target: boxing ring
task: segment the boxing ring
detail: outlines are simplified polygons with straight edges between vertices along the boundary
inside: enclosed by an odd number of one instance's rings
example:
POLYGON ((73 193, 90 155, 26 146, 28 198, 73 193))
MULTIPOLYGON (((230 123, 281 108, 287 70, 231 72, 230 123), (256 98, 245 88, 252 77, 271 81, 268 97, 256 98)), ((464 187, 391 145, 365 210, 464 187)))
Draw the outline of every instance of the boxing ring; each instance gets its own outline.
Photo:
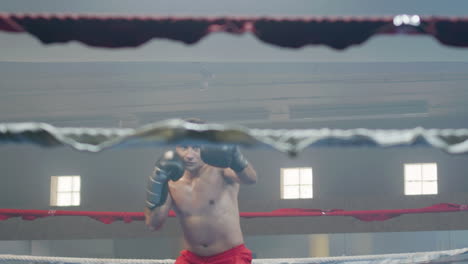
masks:
MULTIPOLYGON (((460 47, 468 47, 468 18, 401 16, 377 18, 362 17, 346 18, 232 18, 119 17, 68 15, 0 14, 0 31, 31 34, 45 44, 78 41, 90 46, 114 48, 139 46, 153 38, 165 38, 192 45, 211 33, 222 32, 234 34, 252 33, 261 41, 281 47, 297 48, 309 45, 324 45, 336 49, 344 49, 352 45, 360 44, 376 34, 431 35, 443 44, 460 47), (189 27, 193 34, 185 34, 184 27, 189 27), (325 30, 334 37, 319 34, 325 30), (290 34, 292 28, 297 29, 295 34, 290 34), (126 40, 122 35, 131 36, 126 40)), ((169 120, 134 129, 98 128, 62 128, 43 123, 0 123, 0 144, 32 144, 44 147, 66 146, 83 152, 99 152, 115 148, 166 146, 184 143, 223 144, 235 144, 251 148, 271 148, 293 156, 310 147, 373 147, 384 148, 407 147, 427 147, 439 149, 453 155, 462 155, 468 153, 468 129, 433 129, 417 128, 400 130, 342 129, 315 129, 293 130, 251 129, 244 127, 219 124, 197 124, 187 123, 182 120, 169 120)), ((385 264, 402 263, 468 263, 468 248, 443 251, 365 256, 288 259, 254 259, 253 264, 303 264, 322 263, 363 264, 380 263, 385 264)), ((351 212, 342 210, 322 210, 266 212, 262 215, 241 215, 241 217, 310 216, 352 216, 364 221, 382 221, 406 213, 462 212, 468 210, 468 205, 440 204, 425 208, 410 209, 406 211, 388 210, 351 212)), ((21 217, 25 220, 33 220, 40 217, 67 215, 88 216, 108 224, 118 220, 129 222, 142 219, 142 214, 99 212, 95 215, 85 212, 81 214, 77 212, 1 209, 0 220, 6 220, 12 217, 21 217)), ((169 264, 175 260, 154 260, 67 258, 11 255, 0 255, 0 263, 55 263, 59 264, 98 263, 122 263, 135 264, 140 263, 169 264)))
MULTIPOLYGON (((310 147, 373 147, 386 148, 419 146, 436 148, 454 155, 465 154, 468 150, 468 129, 428 129, 418 128, 407 130, 371 130, 363 129, 341 130, 319 129, 291 130, 249 129, 245 127, 216 124, 195 124, 175 119, 148 125, 138 129, 78 128, 60 128, 44 123, 20 123, 0 124, 0 143, 33 144, 44 147, 66 146, 80 151, 93 152, 105 151, 109 149, 152 146, 164 146, 182 143, 195 143, 214 144, 218 143, 239 144, 248 147, 272 148, 290 155, 297 155, 303 150, 310 147)), ((280 209, 270 212, 243 212, 239 215, 244 218, 269 217, 353 217, 362 221, 384 221, 405 214, 440 213, 463 213, 468 211, 468 205, 452 204, 445 203, 422 208, 404 209, 359 211, 308 209, 280 209)), ((468 248, 445 251, 364 256, 317 258, 283 259, 255 259, 254 264, 274 264, 278 263, 297 264, 326 263, 438 263, 461 263, 468 262, 468 248)), ((29 221, 45 217, 74 216, 86 216, 109 225, 117 220, 126 223, 145 220, 142 212, 90 212, 51 210, 32 210, 0 209, 0 221, 16 217, 29 221)), ((10 255, 0 255, 0 262, 13 263, 55 263, 59 264, 86 263, 173 263, 174 260, 144 260, 41 257, 10 255)), ((169 217, 175 217, 175 213, 171 211, 169 217)))

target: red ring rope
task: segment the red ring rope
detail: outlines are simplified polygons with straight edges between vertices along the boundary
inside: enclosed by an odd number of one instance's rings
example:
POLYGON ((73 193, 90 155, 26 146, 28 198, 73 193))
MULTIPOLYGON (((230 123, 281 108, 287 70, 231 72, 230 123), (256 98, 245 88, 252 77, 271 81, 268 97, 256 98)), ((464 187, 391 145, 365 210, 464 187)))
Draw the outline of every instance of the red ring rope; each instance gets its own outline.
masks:
MULTIPOLYGON (((450 203, 440 203, 428 207, 412 209, 369 210, 359 210, 349 211, 341 209, 322 210, 320 209, 303 209, 293 208, 279 209, 269 212, 241 212, 240 216, 244 218, 269 217, 294 217, 317 216, 351 216, 362 221, 382 221, 405 214, 438 213, 468 211, 468 205, 462 205, 450 203)), ((53 216, 87 216, 106 224, 109 224, 115 221, 121 221, 128 223, 135 221, 144 221, 144 214, 141 212, 106 212, 84 211, 48 210, 34 210, 12 209, 0 209, 0 221, 15 217, 20 217, 24 220, 34 220, 38 218, 53 216)), ((169 214, 170 217, 175 217, 176 215, 172 210, 169 214)))

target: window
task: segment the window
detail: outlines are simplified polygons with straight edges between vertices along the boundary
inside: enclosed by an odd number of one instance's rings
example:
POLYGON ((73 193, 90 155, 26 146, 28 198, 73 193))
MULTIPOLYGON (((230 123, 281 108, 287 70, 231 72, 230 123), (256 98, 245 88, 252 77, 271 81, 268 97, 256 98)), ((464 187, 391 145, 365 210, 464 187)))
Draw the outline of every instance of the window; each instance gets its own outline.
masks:
POLYGON ((313 198, 312 177, 312 168, 281 168, 281 199, 309 199, 313 198))
POLYGON ((405 195, 423 195, 436 194, 438 193, 437 178, 437 163, 415 163, 413 164, 404 164, 405 190, 405 195))
POLYGON ((50 206, 76 206, 80 205, 80 176, 51 176, 51 193, 50 206))

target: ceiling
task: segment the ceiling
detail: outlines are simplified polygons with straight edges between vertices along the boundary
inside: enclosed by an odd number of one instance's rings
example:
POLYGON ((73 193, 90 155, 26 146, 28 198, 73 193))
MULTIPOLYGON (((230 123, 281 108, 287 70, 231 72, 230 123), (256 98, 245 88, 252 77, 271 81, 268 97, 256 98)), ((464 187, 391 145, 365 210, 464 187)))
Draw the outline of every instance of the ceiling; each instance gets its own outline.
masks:
POLYGON ((135 127, 148 123, 170 118, 200 117, 212 122, 231 122, 245 124, 300 121, 386 119, 468 114, 466 103, 468 96, 468 63, 423 62, 419 63, 217 63, 165 62, 49 63, 32 63, 2 62, 0 66, 0 118, 5 121, 43 121, 62 126, 111 126, 135 127))
MULTIPOLYGON (((0 40, 4 52, 0 53, 0 118, 1 122, 41 121, 60 126, 81 126, 134 127, 169 118, 198 117, 214 122, 229 122, 256 126, 313 124, 323 126, 372 126, 369 120, 385 121, 390 128, 407 119, 424 120, 434 118, 454 121, 443 126, 463 126, 468 116, 467 102, 468 50, 440 45, 433 38, 417 36, 378 36, 361 45, 340 52, 320 46, 312 46, 300 49, 282 49, 261 43, 249 35, 236 36, 224 34, 210 36, 195 45, 189 46, 169 41, 154 41, 134 49, 97 49, 74 43, 44 46, 29 35, 1 33, 0 40)), ((182 15, 329 16, 359 15, 372 16, 394 15, 403 13, 425 15, 468 16, 467 1, 456 0, 450 5, 437 0, 395 1, 371 0, 327 0, 283 2, 279 0, 245 1, 210 0, 194 5, 187 0, 142 0, 130 3, 124 0, 82 1, 70 3, 45 0, 38 4, 20 0, 3 3, 0 12, 69 13, 182 15)), ((419 125, 420 121, 406 124, 419 125)))

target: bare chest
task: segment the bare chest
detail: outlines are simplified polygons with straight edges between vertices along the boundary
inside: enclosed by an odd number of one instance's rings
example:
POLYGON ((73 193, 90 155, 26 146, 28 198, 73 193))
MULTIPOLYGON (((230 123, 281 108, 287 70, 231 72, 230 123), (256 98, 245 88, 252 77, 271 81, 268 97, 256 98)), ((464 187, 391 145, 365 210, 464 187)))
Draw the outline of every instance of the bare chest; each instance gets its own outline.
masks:
POLYGON ((223 177, 219 172, 219 170, 213 170, 193 179, 182 178, 178 181, 170 184, 170 190, 174 205, 174 209, 180 214, 187 215, 203 215, 212 213, 218 209, 216 208, 228 207, 234 202, 237 195, 237 187, 233 184, 226 183, 223 177))

